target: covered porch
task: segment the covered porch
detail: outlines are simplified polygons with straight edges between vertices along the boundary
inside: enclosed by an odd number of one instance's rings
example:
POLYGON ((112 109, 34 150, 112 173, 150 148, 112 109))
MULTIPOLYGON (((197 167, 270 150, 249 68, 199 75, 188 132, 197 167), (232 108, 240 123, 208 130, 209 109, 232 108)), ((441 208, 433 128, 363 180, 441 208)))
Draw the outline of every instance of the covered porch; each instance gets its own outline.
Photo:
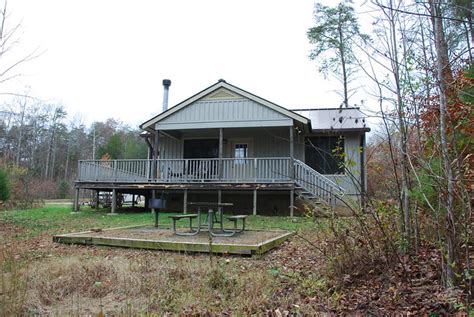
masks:
POLYGON ((186 129, 157 131, 145 134, 150 151, 148 158, 156 160, 156 166, 151 166, 149 174, 158 181, 178 182, 199 181, 228 182, 257 181, 273 182, 278 181, 287 181, 292 178, 290 161, 295 158, 302 158, 304 151, 300 145, 304 144, 295 135, 295 128, 292 121, 288 126, 279 127, 269 126, 255 127, 186 129))

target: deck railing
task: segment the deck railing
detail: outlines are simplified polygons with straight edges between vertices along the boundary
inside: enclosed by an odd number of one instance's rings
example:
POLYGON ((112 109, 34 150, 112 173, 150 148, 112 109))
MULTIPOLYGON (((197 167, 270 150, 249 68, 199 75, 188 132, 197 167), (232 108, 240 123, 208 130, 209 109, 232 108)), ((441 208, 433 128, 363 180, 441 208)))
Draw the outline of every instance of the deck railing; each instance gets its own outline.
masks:
POLYGON ((331 206, 336 205, 336 200, 344 195, 344 189, 326 177, 299 160, 284 157, 282 158, 234 158, 212 159, 170 159, 148 160, 139 159, 135 160, 79 160, 78 182, 109 182, 142 183, 146 182, 155 183, 181 183, 204 182, 238 183, 245 182, 292 182, 323 202, 331 206))
POLYGON ((103 182, 128 182, 132 183, 143 182, 175 182, 179 183, 194 182, 270 182, 291 181, 291 158, 234 158, 212 159, 173 159, 145 160, 141 159, 133 160, 83 160, 79 161, 78 181, 103 182))

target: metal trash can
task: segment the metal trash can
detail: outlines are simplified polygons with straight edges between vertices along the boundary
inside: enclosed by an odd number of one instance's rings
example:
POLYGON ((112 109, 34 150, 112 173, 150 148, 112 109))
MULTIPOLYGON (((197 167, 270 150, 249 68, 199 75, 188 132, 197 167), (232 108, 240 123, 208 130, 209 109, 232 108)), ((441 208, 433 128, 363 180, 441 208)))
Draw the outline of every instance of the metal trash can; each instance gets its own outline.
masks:
POLYGON ((149 202, 149 208, 160 209, 165 209, 166 207, 166 199, 150 199, 149 202))

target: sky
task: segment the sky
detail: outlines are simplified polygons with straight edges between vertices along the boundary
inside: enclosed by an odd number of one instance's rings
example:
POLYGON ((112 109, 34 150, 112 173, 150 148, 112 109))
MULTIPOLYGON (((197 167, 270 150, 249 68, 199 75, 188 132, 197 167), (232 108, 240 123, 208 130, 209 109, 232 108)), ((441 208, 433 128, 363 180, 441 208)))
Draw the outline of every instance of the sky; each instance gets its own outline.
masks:
MULTIPOLYGON (((11 81, 3 89, 28 94, 47 102, 63 104, 70 117, 79 113, 85 123, 113 118, 135 127, 161 111, 163 90, 162 83, 163 78, 171 79, 169 106, 175 105, 216 82, 221 78, 232 84, 289 109, 338 107, 343 99, 334 91, 340 87, 338 81, 326 79, 317 70, 316 64, 308 58, 311 47, 306 36, 307 29, 313 25, 314 1, 308 0, 137 0, 133 1, 115 0, 9 0, 10 24, 19 23, 18 42, 13 52, 17 56, 36 50, 42 53, 39 57, 21 66, 21 76, 11 81)), ((355 96, 350 103, 359 103, 363 96, 355 96)))

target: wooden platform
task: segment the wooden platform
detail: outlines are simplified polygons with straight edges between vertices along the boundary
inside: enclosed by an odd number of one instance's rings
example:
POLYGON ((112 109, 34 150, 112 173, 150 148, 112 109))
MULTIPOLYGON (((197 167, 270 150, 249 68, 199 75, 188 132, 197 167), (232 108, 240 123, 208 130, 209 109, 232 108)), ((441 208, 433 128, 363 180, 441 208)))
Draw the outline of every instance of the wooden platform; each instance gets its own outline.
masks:
POLYGON ((99 181, 95 182, 85 181, 75 181, 75 188, 94 190, 107 191, 114 189, 120 192, 135 193, 143 194, 148 192, 153 189, 158 190, 220 190, 251 190, 255 189, 262 190, 290 190, 295 188, 294 182, 287 181, 275 182, 271 183, 265 182, 231 182, 227 183, 223 182, 206 182, 184 183, 175 183, 171 182, 167 183, 145 182, 140 183, 120 182, 109 182, 99 181))
POLYGON ((58 235, 53 236, 53 241, 59 243, 93 245, 146 249, 192 253, 198 252, 205 253, 251 255, 262 254, 278 246, 290 237, 293 233, 288 231, 278 230, 249 230, 231 237, 213 237, 210 242, 208 231, 203 231, 195 236, 177 236, 168 228, 156 228, 152 226, 134 226, 130 227, 116 228, 58 235))

